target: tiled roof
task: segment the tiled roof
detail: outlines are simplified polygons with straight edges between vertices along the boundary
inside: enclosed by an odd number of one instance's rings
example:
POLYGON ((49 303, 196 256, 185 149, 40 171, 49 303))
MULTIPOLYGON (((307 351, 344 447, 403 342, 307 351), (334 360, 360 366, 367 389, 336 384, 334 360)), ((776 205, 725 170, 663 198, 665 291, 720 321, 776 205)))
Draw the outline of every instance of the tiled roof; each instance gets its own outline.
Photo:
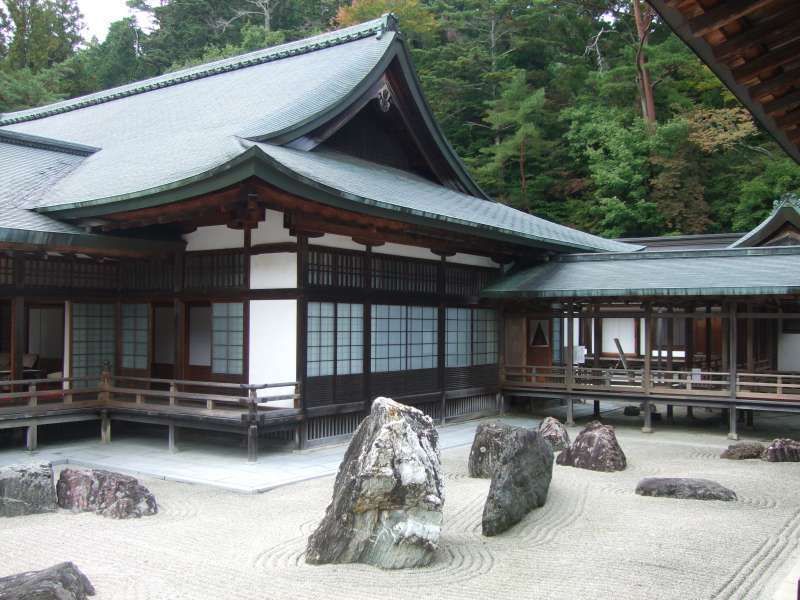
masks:
POLYGON ((506 277, 491 285, 483 291, 483 296, 499 298, 557 298, 677 296, 716 296, 794 294, 800 292, 800 247, 718 250, 672 251, 625 254, 563 255, 553 260, 506 277))
POLYGON ((598 250, 623 252, 637 250, 639 246, 609 240, 550 222, 503 204, 481 199, 449 189, 407 172, 373 163, 329 150, 305 152, 262 143, 257 146, 294 176, 348 197, 353 201, 459 226, 476 234, 487 232, 503 235, 514 241, 523 241, 590 251, 598 250))

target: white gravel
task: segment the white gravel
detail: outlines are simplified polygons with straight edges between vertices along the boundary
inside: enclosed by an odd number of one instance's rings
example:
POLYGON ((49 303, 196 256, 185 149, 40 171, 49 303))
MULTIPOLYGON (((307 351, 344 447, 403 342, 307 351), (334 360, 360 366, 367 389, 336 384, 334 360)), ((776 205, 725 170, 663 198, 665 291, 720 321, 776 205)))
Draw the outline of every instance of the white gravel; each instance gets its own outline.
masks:
POLYGON ((115 521, 89 514, 58 513, 0 520, 0 576, 73 560, 97 587, 97 599, 239 599, 474 598, 494 600, 505 598, 612 598, 617 599, 772 598, 796 561, 800 540, 800 465, 719 460, 719 447, 697 445, 697 436, 662 441, 621 434, 619 439, 628 456, 629 468, 622 473, 596 473, 556 465, 548 503, 504 535, 488 539, 480 536, 480 518, 489 482, 466 477, 467 446, 443 453, 447 480, 444 531, 437 562, 429 568, 400 572, 387 572, 361 565, 308 567, 303 560, 304 543, 329 502, 333 477, 313 480, 250 496, 200 486, 144 479, 160 502, 160 515, 133 521, 115 521), (652 475, 705 477, 716 481, 738 492, 738 502, 710 502, 637 497, 633 492, 639 478, 652 475))

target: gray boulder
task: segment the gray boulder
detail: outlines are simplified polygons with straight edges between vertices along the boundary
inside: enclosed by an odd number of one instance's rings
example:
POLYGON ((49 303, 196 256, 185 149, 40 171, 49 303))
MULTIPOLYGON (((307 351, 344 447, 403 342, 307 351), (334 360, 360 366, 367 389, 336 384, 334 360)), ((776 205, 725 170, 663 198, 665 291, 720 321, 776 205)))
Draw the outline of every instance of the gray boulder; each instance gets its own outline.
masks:
POLYGON ((761 458, 764 452, 765 448, 761 443, 755 442, 739 442, 734 444, 729 445, 728 448, 721 453, 720 458, 726 459, 737 460, 754 459, 761 458))
POLYGON ((93 596, 95 591, 92 585, 83 573, 72 562, 64 562, 40 571, 27 572, 6 577, 0 579, 0 600, 84 600, 89 596, 93 596))
POLYGON ((437 433, 430 418, 415 408, 403 405, 386 398, 377 398, 372 405, 371 412, 358 427, 345 454, 335 481, 332 500, 321 523, 309 538, 305 560, 311 564, 340 563, 364 563, 387 569, 409 568, 427 565, 433 560, 440 536, 444 498, 444 489, 437 433))
POLYGON ((565 427, 558 419, 551 417, 547 417, 541 422, 538 430, 540 435, 552 445, 554 451, 560 451, 568 447, 570 443, 569 435, 565 427))
POLYGON ((800 462, 800 441, 785 438, 781 439, 775 439, 766 449, 763 454, 763 459, 770 462, 800 462))
POLYGON ((512 426, 499 422, 480 423, 476 430, 468 461, 468 471, 471 478, 491 478, 500 462, 505 448, 505 441, 514 429, 512 426))
POLYGON ((692 478, 658 478, 652 477, 643 479, 637 484, 636 494, 644 496, 666 497, 680 499, 715 500, 732 501, 737 499, 736 493, 712 480, 692 478))
POLYGON ((551 480, 554 457, 553 448, 540 432, 522 428, 513 428, 504 440, 506 449, 493 475, 488 496, 484 508, 482 520, 482 533, 486 536, 494 536, 507 530, 520 521, 530 511, 545 504, 551 480))
POLYGON ((559 454, 556 462, 561 465, 606 472, 625 470, 627 464, 626 457, 617 440, 612 426, 603 424, 598 421, 591 421, 578 435, 571 445, 559 454))
POLYGON ((102 516, 119 519, 136 518, 157 514, 158 509, 156 500, 152 493, 135 478, 103 470, 86 470, 64 469, 61 473, 56 488, 59 507, 79 512, 94 512, 102 516))
POLYGON ((50 464, 40 464, 38 465, 14 465, 0 468, 0 517, 9 517, 51 512, 56 511, 56 496, 53 481, 53 472, 50 464))

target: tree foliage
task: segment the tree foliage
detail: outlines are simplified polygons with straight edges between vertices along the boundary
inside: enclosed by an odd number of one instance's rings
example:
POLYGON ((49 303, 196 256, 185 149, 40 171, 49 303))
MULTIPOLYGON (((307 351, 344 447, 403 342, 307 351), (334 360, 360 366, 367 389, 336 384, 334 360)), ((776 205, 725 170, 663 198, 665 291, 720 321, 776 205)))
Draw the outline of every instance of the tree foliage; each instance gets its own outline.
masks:
POLYGON ((781 194, 800 190, 800 168, 764 133, 711 71, 639 1, 640 23, 636 22, 633 0, 128 0, 132 16, 113 23, 103 41, 81 39, 78 0, 0 0, 0 111, 9 111, 88 93, 176 69, 277 44, 395 12, 410 48, 426 95, 444 131, 483 188, 499 200, 544 217, 604 235, 621 236, 746 230, 759 222, 781 194), (135 16, 147 13, 153 29, 143 30, 135 16))

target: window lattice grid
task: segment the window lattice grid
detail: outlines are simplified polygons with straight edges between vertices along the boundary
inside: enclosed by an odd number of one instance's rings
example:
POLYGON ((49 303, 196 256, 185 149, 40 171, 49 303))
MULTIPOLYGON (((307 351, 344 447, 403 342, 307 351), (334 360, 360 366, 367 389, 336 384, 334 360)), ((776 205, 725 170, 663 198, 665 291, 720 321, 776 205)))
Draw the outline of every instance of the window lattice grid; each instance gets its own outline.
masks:
POLYGON ((438 270, 439 266, 436 262, 422 261, 393 257, 372 255, 372 287, 377 290, 413 293, 428 293, 433 294, 437 292, 438 270))
POLYGON ((470 308, 447 308, 445 317, 446 325, 446 331, 445 335, 446 347, 445 365, 449 368, 458 367, 467 367, 471 365, 472 316, 470 308))
POLYGON ((12 285, 14 282, 14 259, 10 257, 6 256, 4 257, 0 257, 0 285, 12 285))
POLYGON ((473 309, 473 337, 472 360, 472 365, 488 365, 497 363, 497 347, 498 343, 497 328, 497 322, 496 311, 489 309, 473 309))
POLYGON ((120 264, 120 278, 122 290, 172 290, 174 286, 174 266, 171 262, 157 261, 125 261, 120 264))
POLYGON ((71 264, 72 268, 72 272, 71 283, 73 287, 96 289, 116 289, 118 286, 118 263, 104 263, 82 262, 76 261, 71 264))
POLYGON ((359 374, 363 372, 363 363, 364 307, 360 304, 317 302, 309 302, 308 307, 307 330, 307 373, 308 377, 359 374))
POLYGON ((149 346, 148 342, 150 321, 148 304, 142 303, 136 304, 123 304, 121 308, 121 366, 126 369, 144 370, 148 368, 149 362, 149 346))
POLYGON ((334 254, 330 251, 318 249, 309 249, 308 254, 307 277, 307 281, 310 286, 332 286, 334 277, 334 254))
POLYGON ((242 375, 244 363, 244 303, 235 302, 233 303, 212 303, 212 372, 220 374, 242 375))
POLYGON ((242 288, 245 284, 245 267, 244 254, 240 252, 234 253, 214 253, 210 254, 192 253, 186 253, 184 266, 185 276, 184 284, 187 289, 209 289, 242 288))
POLYGON ((461 266, 447 265, 445 268, 445 294, 452 296, 459 296, 464 297, 475 296, 479 296, 482 289, 490 283, 495 274, 492 270, 466 266, 461 266))
POLYGON ((337 341, 336 348, 336 375, 359 374, 363 372, 363 305, 357 304, 346 304, 340 303, 336 305, 337 318, 336 337, 337 341))
POLYGON ((99 376, 106 365, 112 369, 116 350, 115 335, 115 305, 111 304, 89 303, 74 303, 72 309, 72 353, 71 360, 73 377, 98 376, 97 380, 78 381, 78 386, 93 386, 99 382, 99 376))
POLYGON ((437 336, 438 324, 437 309, 433 307, 386 305, 376 305, 372 307, 371 332, 371 372, 386 372, 413 369, 423 369, 436 368, 438 357, 437 336))
POLYGON ((307 308, 308 312, 307 323, 307 376, 312 377, 334 375, 334 353, 335 304, 326 302, 309 302, 307 308))

